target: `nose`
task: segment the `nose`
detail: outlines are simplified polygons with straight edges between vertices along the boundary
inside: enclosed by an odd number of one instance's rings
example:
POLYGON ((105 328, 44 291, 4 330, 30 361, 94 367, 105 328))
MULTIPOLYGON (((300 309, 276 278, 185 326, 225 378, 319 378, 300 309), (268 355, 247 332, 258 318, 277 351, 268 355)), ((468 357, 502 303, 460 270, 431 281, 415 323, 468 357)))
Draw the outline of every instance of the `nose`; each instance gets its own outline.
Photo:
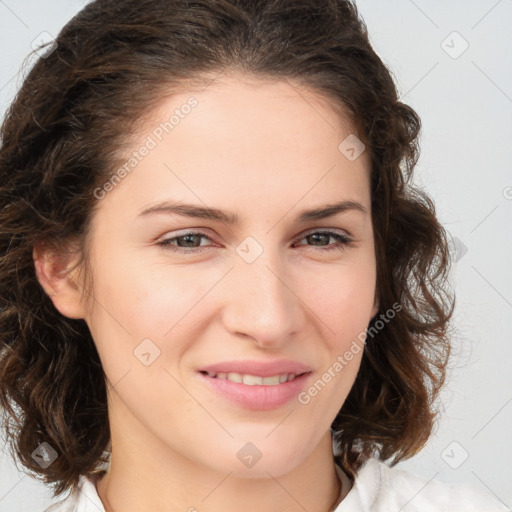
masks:
POLYGON ((303 330, 305 320, 304 303, 301 299, 299 285, 294 279, 293 274, 283 261, 283 254, 279 255, 266 249, 255 261, 249 263, 240 258, 236 258, 235 265, 226 283, 228 298, 223 311, 223 320, 225 328, 233 335, 246 337, 262 348, 279 350, 292 339, 293 335, 303 330))

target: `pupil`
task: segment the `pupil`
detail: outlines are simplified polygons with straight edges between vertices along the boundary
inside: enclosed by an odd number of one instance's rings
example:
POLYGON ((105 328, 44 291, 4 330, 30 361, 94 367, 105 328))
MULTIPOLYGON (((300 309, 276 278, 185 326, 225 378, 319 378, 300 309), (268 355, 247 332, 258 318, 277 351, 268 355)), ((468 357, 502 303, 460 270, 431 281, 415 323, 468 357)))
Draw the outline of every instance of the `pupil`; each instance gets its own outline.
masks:
MULTIPOLYGON (((197 235, 186 235, 182 237, 180 237, 181 240, 185 240, 185 246, 187 247, 191 246, 188 242, 191 242, 191 239, 197 238, 197 235)), ((180 244, 178 245, 182 246, 184 245, 180 244)), ((192 243, 192 247, 193 245, 194 246, 193 242, 192 243)))
MULTIPOLYGON (((326 234, 319 233, 310 235, 309 236, 308 238, 313 238, 311 239, 318 241, 319 237, 324 237, 326 240, 324 241, 328 241, 330 235, 326 234)), ((319 245, 315 243, 314 245, 319 245)), ((321 242, 321 238, 320 239, 321 242)))

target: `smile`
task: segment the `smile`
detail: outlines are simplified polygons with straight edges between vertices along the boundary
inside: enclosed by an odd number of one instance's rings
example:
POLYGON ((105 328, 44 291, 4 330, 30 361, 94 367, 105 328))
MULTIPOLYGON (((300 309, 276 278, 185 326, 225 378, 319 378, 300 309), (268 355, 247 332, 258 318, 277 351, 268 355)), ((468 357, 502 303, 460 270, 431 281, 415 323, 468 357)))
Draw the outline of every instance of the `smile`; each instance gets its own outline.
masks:
POLYGON ((247 409, 263 411, 279 408, 294 400, 305 387, 313 375, 310 371, 299 374, 291 373, 271 375, 263 377, 251 374, 244 374, 232 372, 226 373, 222 372, 216 373, 202 370, 196 373, 202 383, 208 387, 214 394, 228 400, 233 405, 247 409))
POLYGON ((245 384, 250 386, 259 385, 272 386, 282 384, 294 380, 297 375, 293 373, 287 373, 278 375, 263 377, 255 375, 238 373, 232 372, 228 373, 218 372, 220 373, 200 372, 209 376, 208 377, 228 380, 232 382, 245 384))

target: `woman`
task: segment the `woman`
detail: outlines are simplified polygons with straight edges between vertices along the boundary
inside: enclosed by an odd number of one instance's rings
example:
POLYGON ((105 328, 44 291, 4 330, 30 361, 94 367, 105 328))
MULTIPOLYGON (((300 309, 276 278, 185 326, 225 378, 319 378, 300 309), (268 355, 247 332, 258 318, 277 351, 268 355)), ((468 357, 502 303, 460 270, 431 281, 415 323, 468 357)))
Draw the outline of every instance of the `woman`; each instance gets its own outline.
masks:
POLYGON ((391 466, 422 449, 434 428, 436 398, 443 383, 449 352, 448 326, 454 303, 446 282, 449 264, 446 236, 428 196, 408 183, 418 156, 419 117, 399 100, 389 72, 370 46, 363 21, 350 1, 260 0, 98 0, 91 3, 65 26, 51 50, 30 71, 2 126, 0 226, 1 365, 0 400, 6 412, 5 426, 20 462, 55 487, 55 496, 72 491, 50 511, 311 511, 506 510, 494 498, 467 486, 429 482, 391 466))

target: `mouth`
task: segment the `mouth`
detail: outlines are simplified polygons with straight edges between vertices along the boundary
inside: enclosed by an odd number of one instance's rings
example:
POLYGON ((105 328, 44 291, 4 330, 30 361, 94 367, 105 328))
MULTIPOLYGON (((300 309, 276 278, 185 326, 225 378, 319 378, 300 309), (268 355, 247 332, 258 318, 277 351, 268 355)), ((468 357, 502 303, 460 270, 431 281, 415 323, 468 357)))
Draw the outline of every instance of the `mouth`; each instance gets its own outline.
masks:
POLYGON ((253 386, 257 385, 262 386, 274 386, 295 380, 298 377, 311 372, 304 372, 296 374, 294 373, 286 373, 269 376, 261 376, 249 374, 244 374, 233 372, 227 373, 223 372, 215 373, 202 370, 200 373, 211 378, 228 380, 228 381, 240 384, 244 384, 249 386, 253 386))
POLYGON ((277 409, 296 400, 307 385, 313 372, 307 371, 300 373, 283 373, 264 376, 251 374, 231 372, 216 372, 202 370, 197 372, 198 378, 213 394, 228 402, 233 406, 255 411, 267 411, 277 409))

